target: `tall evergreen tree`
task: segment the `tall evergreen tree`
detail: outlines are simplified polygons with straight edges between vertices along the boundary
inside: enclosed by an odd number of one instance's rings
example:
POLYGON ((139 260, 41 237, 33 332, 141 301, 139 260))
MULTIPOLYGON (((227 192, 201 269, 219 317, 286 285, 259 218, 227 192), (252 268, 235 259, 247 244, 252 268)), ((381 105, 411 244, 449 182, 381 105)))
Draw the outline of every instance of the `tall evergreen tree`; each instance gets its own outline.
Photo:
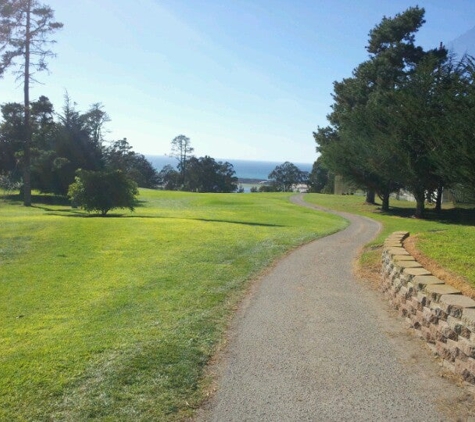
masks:
POLYGON ((172 140, 172 150, 171 155, 177 158, 178 162, 178 168, 180 172, 181 176, 181 183, 184 187, 187 182, 187 167, 188 161, 194 150, 191 146, 191 142, 189 138, 183 135, 179 135, 172 140))
POLYGON ((54 139, 54 149, 60 161, 55 171, 53 192, 64 195, 67 193, 69 185, 74 181, 76 170, 80 168, 86 170, 98 171, 104 168, 103 148, 102 143, 97 141, 94 130, 91 129, 90 111, 95 109, 94 104, 89 111, 82 113, 76 109, 76 105, 67 94, 66 96, 62 114, 59 115, 59 121, 57 125, 57 130, 54 139))
POLYGON ((15 65, 18 58, 19 60, 18 78, 23 80, 24 101, 23 144, 24 202, 25 206, 31 206, 31 151, 32 131, 30 119, 31 115, 30 104, 30 84, 34 79, 34 70, 39 71, 47 69, 46 59, 53 56, 52 51, 48 49, 47 45, 53 42, 48 38, 51 34, 62 27, 62 23, 54 22, 54 12, 50 7, 42 4, 35 0, 0 0, 0 76, 2 76, 9 67, 15 65))
POLYGON ((325 138, 325 128, 320 128, 314 136, 319 146, 318 148, 329 168, 360 184, 364 184, 371 189, 373 185, 383 198, 383 210, 389 209, 389 192, 404 185, 412 191, 417 201, 416 216, 421 217, 424 210, 425 191, 433 188, 434 172, 426 139, 422 138, 398 117, 397 103, 394 98, 407 87, 418 67, 424 63, 429 56, 442 62, 448 53, 444 48, 425 51, 420 47, 415 45, 415 34, 424 23, 424 8, 412 7, 392 18, 384 17, 380 24, 370 31, 367 49, 371 57, 355 69, 352 77, 339 82, 335 82, 333 111, 328 118, 332 126, 335 136, 325 138))

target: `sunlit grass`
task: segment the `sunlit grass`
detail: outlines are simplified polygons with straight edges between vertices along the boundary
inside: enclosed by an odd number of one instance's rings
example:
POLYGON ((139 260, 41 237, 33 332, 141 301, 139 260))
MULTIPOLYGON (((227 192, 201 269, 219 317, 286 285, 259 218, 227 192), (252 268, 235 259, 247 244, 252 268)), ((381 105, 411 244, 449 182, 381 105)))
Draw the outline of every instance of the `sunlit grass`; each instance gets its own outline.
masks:
MULTIPOLYGON (((415 204, 408 201, 390 200, 390 213, 382 213, 379 205, 369 205, 364 203, 364 197, 353 195, 347 196, 310 194, 305 197, 306 201, 336 210, 364 215, 379 221, 383 224, 383 228, 378 237, 368 246, 380 246, 390 233, 401 230, 410 232, 412 236, 417 236, 417 247, 424 255, 436 261, 445 268, 465 278, 469 284, 475 287, 475 239, 475 212, 471 209, 455 209, 451 206, 444 210, 440 215, 436 215, 430 206, 427 213, 427 219, 417 219, 413 218, 415 204)), ((363 260, 374 263, 378 261, 377 252, 373 253, 369 252, 363 256, 363 260)))
POLYGON ((318 213, 289 203, 287 194, 194 194, 143 190, 140 197, 141 202, 135 213, 123 212, 104 218, 93 217, 69 207, 49 204, 26 208, 15 202, 0 200, 0 297, 0 421, 67 420, 153 421, 172 420, 188 414, 202 399, 203 369, 221 336, 231 310, 245 289, 247 281, 289 249, 344 227, 347 223, 338 217, 318 213))

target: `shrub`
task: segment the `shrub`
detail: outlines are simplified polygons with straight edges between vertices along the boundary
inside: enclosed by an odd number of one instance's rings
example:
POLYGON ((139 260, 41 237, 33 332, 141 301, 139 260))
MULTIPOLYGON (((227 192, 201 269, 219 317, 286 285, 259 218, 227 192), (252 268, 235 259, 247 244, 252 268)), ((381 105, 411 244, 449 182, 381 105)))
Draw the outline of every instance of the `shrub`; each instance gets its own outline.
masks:
POLYGON ((129 178, 120 170, 104 171, 90 171, 79 169, 76 173, 75 182, 70 185, 68 193, 73 205, 80 206, 88 212, 96 211, 101 213, 104 217, 110 210, 117 208, 127 208, 133 211, 138 193, 137 184, 129 178))

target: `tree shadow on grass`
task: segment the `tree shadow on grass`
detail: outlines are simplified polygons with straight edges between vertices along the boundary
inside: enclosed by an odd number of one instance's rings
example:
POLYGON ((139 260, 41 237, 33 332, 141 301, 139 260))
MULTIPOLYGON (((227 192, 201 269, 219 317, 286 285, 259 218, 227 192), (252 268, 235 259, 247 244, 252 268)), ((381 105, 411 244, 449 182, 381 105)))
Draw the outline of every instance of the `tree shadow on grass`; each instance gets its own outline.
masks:
MULTIPOLYGON (((32 204, 55 205, 61 206, 65 206, 70 205, 70 200, 66 196, 49 194, 32 194, 31 199, 32 204)), ((6 194, 2 195, 3 200, 12 204, 19 204, 19 205, 23 203, 23 198, 17 193, 15 194, 6 194)))
POLYGON ((197 218, 164 216, 138 215, 120 213, 109 213, 105 215, 97 213, 87 213, 78 209, 59 210, 35 205, 32 207, 46 211, 49 215, 70 218, 100 218, 109 219, 113 218, 128 219, 155 219, 159 220, 170 219, 197 221, 216 223, 234 224, 251 226, 272 227, 287 227, 284 225, 252 222, 244 221, 197 218))
MULTIPOLYGON (((475 224, 475 209, 472 205, 468 207, 456 207, 448 209, 442 209, 441 212, 437 212, 432 208, 426 208, 423 219, 421 220, 432 221, 447 224, 474 226, 475 224)), ((388 216, 394 216, 404 218, 414 218, 415 208, 411 208, 391 206, 389 211, 385 212, 379 210, 378 213, 388 216)))
POLYGON ((253 226, 270 227, 286 227, 285 225, 262 223, 243 221, 231 220, 227 220, 199 218, 192 218, 174 217, 166 216, 168 217, 156 216, 138 216, 128 215, 123 218, 149 218, 174 219, 185 220, 206 222, 217 223, 233 224, 253 226))
POLYGON ((441 214, 438 214, 432 211, 432 216, 429 213, 429 218, 440 222, 446 224, 451 224, 471 226, 475 226, 475 208, 460 208, 456 208, 443 210, 441 214))
POLYGON ((55 209, 44 206, 34 204, 30 207, 42 210, 46 212, 51 216, 67 217, 84 218, 127 218, 128 216, 122 213, 108 213, 105 215, 98 213, 88 213, 80 208, 60 209, 55 209))
MULTIPOLYGON (((37 204, 44 205, 71 206, 71 200, 66 196, 50 194, 32 194, 31 201, 33 207, 40 208, 37 204)), ((15 194, 5 194, 1 196, 3 200, 12 204, 19 204, 19 205, 23 203, 23 198, 17 193, 15 194)), ((143 208, 147 202, 144 200, 137 199, 134 204, 134 208, 143 208)))

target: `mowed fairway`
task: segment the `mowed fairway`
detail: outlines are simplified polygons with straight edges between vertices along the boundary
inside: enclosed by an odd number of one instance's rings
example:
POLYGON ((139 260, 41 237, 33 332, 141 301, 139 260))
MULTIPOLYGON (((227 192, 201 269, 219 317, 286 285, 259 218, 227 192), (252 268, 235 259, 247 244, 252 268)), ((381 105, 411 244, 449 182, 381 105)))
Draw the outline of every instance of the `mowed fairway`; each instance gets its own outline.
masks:
POLYGON ((173 420, 186 416, 199 404, 208 381, 203 376, 203 369, 222 335, 233 308, 244 292, 248 281, 285 252, 301 244, 343 228, 347 222, 337 217, 290 204, 286 194, 197 194, 143 190, 140 197, 141 203, 134 213, 118 213, 105 218, 89 217, 86 213, 64 206, 42 205, 29 208, 0 199, 0 420, 11 421, 82 420, 132 421, 173 420))

